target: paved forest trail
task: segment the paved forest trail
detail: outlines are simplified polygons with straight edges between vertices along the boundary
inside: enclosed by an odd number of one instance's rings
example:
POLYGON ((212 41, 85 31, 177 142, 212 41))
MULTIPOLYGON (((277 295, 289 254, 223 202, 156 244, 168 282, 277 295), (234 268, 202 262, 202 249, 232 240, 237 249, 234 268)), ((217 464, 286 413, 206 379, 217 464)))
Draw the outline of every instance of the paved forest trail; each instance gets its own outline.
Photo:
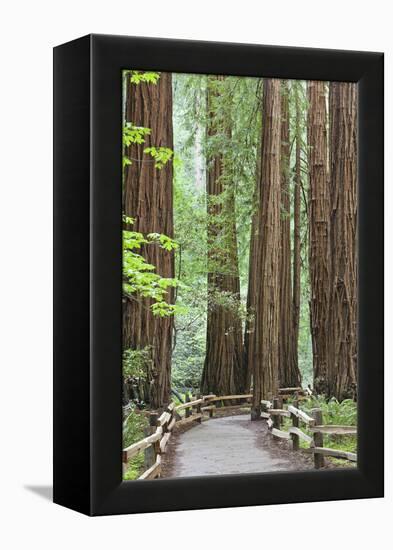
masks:
POLYGON ((291 452, 290 443, 285 441, 273 441, 264 421, 251 422, 249 414, 231 416, 219 417, 203 422, 182 433, 178 433, 170 442, 163 463, 162 477, 181 477, 281 471, 313 469, 313 463, 308 456, 291 452))

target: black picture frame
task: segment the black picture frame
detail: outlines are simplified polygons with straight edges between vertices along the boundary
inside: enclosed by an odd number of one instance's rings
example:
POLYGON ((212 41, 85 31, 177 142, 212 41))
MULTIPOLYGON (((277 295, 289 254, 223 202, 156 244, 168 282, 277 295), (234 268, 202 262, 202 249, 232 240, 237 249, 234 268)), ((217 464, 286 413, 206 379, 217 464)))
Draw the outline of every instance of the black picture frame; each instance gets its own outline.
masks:
POLYGON ((89 35, 54 48, 54 502, 89 515, 117 514, 377 497, 383 496, 383 179, 383 54, 379 53, 252 45, 101 35, 89 35), (144 481, 122 481, 121 328, 121 71, 126 68, 191 73, 204 73, 355 82, 359 84, 359 298, 358 468, 354 469, 214 476, 144 481))

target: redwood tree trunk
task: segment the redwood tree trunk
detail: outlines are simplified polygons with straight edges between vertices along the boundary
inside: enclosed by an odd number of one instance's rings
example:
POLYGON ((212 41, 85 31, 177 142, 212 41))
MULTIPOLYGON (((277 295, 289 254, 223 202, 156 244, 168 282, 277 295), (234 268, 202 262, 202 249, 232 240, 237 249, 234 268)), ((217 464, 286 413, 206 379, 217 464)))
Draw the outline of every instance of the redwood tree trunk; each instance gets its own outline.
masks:
POLYGON ((340 400, 347 398, 356 398, 357 388, 357 244, 356 240, 357 212, 357 84, 334 82, 330 84, 330 155, 331 177, 331 299, 329 325, 329 345, 328 366, 329 394, 340 400))
MULTIPOLYGON (((173 171, 171 161, 158 171, 149 155, 143 153, 144 148, 151 146, 173 148, 172 105, 172 78, 170 73, 162 73, 156 85, 149 83, 131 84, 128 80, 126 106, 126 120, 137 126, 151 128, 151 133, 142 145, 132 144, 126 154, 132 159, 132 164, 126 167, 123 195, 123 208, 125 215, 134 218, 135 222, 130 229, 146 234, 156 232, 173 238, 173 171)), ((126 299, 123 305, 123 348, 141 349, 151 345, 151 367, 148 371, 149 398, 151 407, 156 408, 164 407, 170 400, 171 378, 171 351, 173 324, 173 317, 161 318, 153 316, 150 309, 151 301, 135 296, 135 299, 126 299)), ((174 254, 152 244, 144 247, 140 252, 149 264, 156 266, 155 272, 164 277, 174 278, 174 254)), ((174 291, 170 289, 166 301, 172 304, 174 291)))
POLYGON ((255 268, 256 258, 256 236, 258 232, 258 213, 260 205, 260 200, 259 196, 260 190, 259 182, 261 177, 261 169, 262 131, 258 141, 258 150, 255 174, 255 186, 253 196, 253 211, 251 221, 250 237, 249 262, 248 283, 246 309, 247 313, 245 324, 244 338, 243 357, 244 367, 246 374, 246 391, 250 391, 253 381, 253 358, 255 342, 255 317, 256 295, 256 280, 257 280, 255 268))
POLYGON ((280 122, 281 108, 280 81, 276 79, 265 79, 263 90, 261 158, 261 173, 258 185, 259 207, 256 218, 256 230, 254 236, 253 255, 250 259, 250 273, 255 291, 250 301, 255 311, 255 316, 252 352, 247 354, 253 369, 253 394, 251 418, 256 420, 260 415, 260 401, 276 391, 278 386, 279 352, 279 326, 280 318, 279 267, 281 179, 280 174, 280 122))
POLYGON ((309 112, 308 117, 309 173, 309 259, 310 281, 310 318, 313 354, 314 387, 317 393, 327 393, 327 323, 329 311, 329 233, 330 201, 328 187, 327 160, 327 119, 326 106, 325 83, 320 81, 309 81, 308 86, 309 112))
POLYGON ((295 81, 295 133, 296 131, 295 140, 295 174, 294 197, 294 241, 293 264, 293 277, 292 316, 293 352, 295 363, 298 370, 298 348, 299 332, 300 310, 301 278, 301 247, 300 224, 301 192, 301 133, 299 96, 298 83, 295 81))
POLYGON ((281 387, 297 387, 302 383, 295 353, 292 307, 292 278, 290 213, 291 209, 290 190, 290 159, 289 112, 288 83, 284 79, 282 83, 281 114, 281 205, 280 238, 281 242, 280 253, 280 321, 279 344, 279 383, 281 387))
MULTIPOLYGON (((235 197, 233 185, 227 182, 226 163, 225 154, 215 154, 208 162, 207 173, 207 198, 208 220, 207 232, 208 242, 208 307, 206 353, 201 384, 202 393, 213 393, 220 395, 244 392, 246 382, 242 359, 242 328, 240 316, 227 305, 218 303, 217 298, 222 293, 236 302, 240 302, 240 286, 238 264, 235 210, 235 197)), ((228 123, 215 116, 213 123, 214 105, 214 96, 219 92, 208 90, 208 111, 210 115, 208 134, 213 137, 219 129, 230 134, 228 123)), ((223 81, 224 77, 218 76, 217 80, 223 81)))

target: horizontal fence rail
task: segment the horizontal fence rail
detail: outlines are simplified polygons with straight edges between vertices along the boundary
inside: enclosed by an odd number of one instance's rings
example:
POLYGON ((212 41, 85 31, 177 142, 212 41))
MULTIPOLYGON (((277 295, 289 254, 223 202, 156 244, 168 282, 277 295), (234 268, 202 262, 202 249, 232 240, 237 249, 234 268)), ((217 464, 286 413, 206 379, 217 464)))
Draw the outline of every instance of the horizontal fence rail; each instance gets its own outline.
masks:
MULTIPOLYGON (((292 449, 298 452, 300 439, 310 445, 302 451, 314 454, 314 467, 319 468, 324 465, 324 456, 328 456, 345 459, 352 462, 357 462, 357 454, 337 449, 333 449, 323 446, 323 434, 343 436, 357 434, 356 426, 324 425, 322 419, 322 413, 320 409, 312 409, 311 416, 299 408, 298 402, 301 398, 306 399, 311 392, 300 388, 279 388, 277 397, 272 400, 261 400, 261 417, 267 421, 267 427, 273 438, 283 439, 292 441, 292 449), (284 418, 291 419, 292 424, 287 431, 282 429, 282 422, 284 418), (294 404, 283 405, 283 401, 289 397, 294 400, 294 404), (311 436, 298 426, 301 422, 311 434, 311 436)), ((128 460, 144 450, 145 453, 145 465, 146 469, 138 479, 154 479, 161 475, 162 454, 166 452, 167 445, 175 427, 196 423, 201 423, 206 412, 211 419, 216 411, 223 411, 238 408, 251 407, 252 394, 241 394, 218 396, 212 394, 204 396, 199 395, 192 399, 186 396, 186 402, 176 406, 172 401, 160 415, 151 412, 149 416, 150 420, 149 435, 124 449, 122 455, 123 468, 126 468, 128 460), (227 401, 233 402, 229 405, 223 405, 227 401), (237 404, 232 403, 237 400, 237 404)))

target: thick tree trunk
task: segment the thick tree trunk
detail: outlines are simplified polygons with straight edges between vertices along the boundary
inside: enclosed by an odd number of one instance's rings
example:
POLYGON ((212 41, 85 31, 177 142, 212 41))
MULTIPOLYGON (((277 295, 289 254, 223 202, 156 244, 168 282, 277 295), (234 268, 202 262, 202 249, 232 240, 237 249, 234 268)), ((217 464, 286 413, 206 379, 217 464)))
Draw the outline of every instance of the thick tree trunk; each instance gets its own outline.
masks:
POLYGON ((295 174, 294 197, 294 241, 293 264, 293 284, 292 307, 292 320, 293 346, 293 354, 297 370, 298 368, 298 347, 299 333, 300 311, 301 277, 301 248, 300 225, 301 186, 301 135, 300 108, 298 83, 295 83, 295 140, 296 145, 295 156, 295 174))
MULTIPOLYGON (((128 228, 146 234, 156 232, 173 238, 173 176, 172 163, 168 162, 162 169, 158 170, 149 156, 143 153, 144 148, 151 146, 173 148, 172 107, 172 79, 170 73, 162 73, 156 85, 149 83, 127 84, 126 120, 137 126, 151 128, 151 134, 147 136, 143 145, 132 144, 127 152, 132 161, 131 165, 126 167, 123 195, 123 208, 126 215, 135 219, 135 223, 128 228)), ((173 317, 161 318, 153 316, 150 309, 151 301, 135 296, 135 299, 126 299, 123 308, 123 348, 141 349, 151 345, 152 359, 148 374, 149 397, 151 407, 156 408, 162 407, 170 401, 171 352, 173 323, 173 317)), ((156 267, 156 273, 163 277, 175 277, 173 252, 168 252, 154 244, 145 247, 140 251, 146 261, 156 267)), ((173 303, 173 290, 168 290, 167 302, 173 303)))
POLYGON ((281 108, 280 81, 276 79, 265 79, 263 93, 261 160, 261 174, 258 193, 260 200, 259 208, 257 212, 256 229, 254 236, 254 254, 250 261, 250 273, 255 291, 252 302, 255 312, 255 316, 252 354, 248 353, 248 359, 253 365, 253 395, 251 419, 260 417, 260 401, 277 390, 279 362, 279 330, 280 312, 279 297, 280 207, 281 195, 280 160, 280 120, 281 108))
POLYGON ((291 220, 290 213, 291 208, 290 191, 290 161, 289 110, 288 83, 284 79, 281 86, 282 91, 281 104, 281 204, 280 237, 281 242, 280 253, 280 280, 279 284, 280 294, 280 321, 279 344, 279 383, 281 387, 297 387, 302 383, 295 354, 292 307, 293 307, 292 296, 291 234, 290 224, 291 220))
POLYGON ((309 259, 310 281, 310 318, 313 354, 314 387, 317 393, 327 393, 327 325, 329 306, 329 234, 330 203, 327 170, 327 124, 325 83, 321 81, 309 81, 308 86, 309 112, 308 117, 309 173, 309 259))
MULTIPOLYGON (((214 393, 219 395, 244 392, 246 381, 242 358, 242 323, 236 307, 240 300, 240 286, 238 266, 234 187, 227 179, 225 154, 215 154, 208 162, 207 171, 207 193, 208 225, 207 229, 208 243, 208 306, 206 356, 202 376, 201 389, 203 393, 214 393), (228 304, 220 304, 220 297, 233 302, 233 308, 228 304)), ((208 90, 208 110, 210 114, 209 135, 214 136, 219 129, 229 133, 228 121, 222 121, 216 116, 213 124, 214 96, 218 91, 208 90)), ((225 77, 216 77, 222 81, 225 77)))
POLYGON ((330 155, 331 177, 331 226, 330 230, 331 250, 331 299, 329 325, 328 370, 329 394, 340 400, 346 398, 356 398, 357 390, 357 189, 357 84, 334 82, 330 84, 330 155))

